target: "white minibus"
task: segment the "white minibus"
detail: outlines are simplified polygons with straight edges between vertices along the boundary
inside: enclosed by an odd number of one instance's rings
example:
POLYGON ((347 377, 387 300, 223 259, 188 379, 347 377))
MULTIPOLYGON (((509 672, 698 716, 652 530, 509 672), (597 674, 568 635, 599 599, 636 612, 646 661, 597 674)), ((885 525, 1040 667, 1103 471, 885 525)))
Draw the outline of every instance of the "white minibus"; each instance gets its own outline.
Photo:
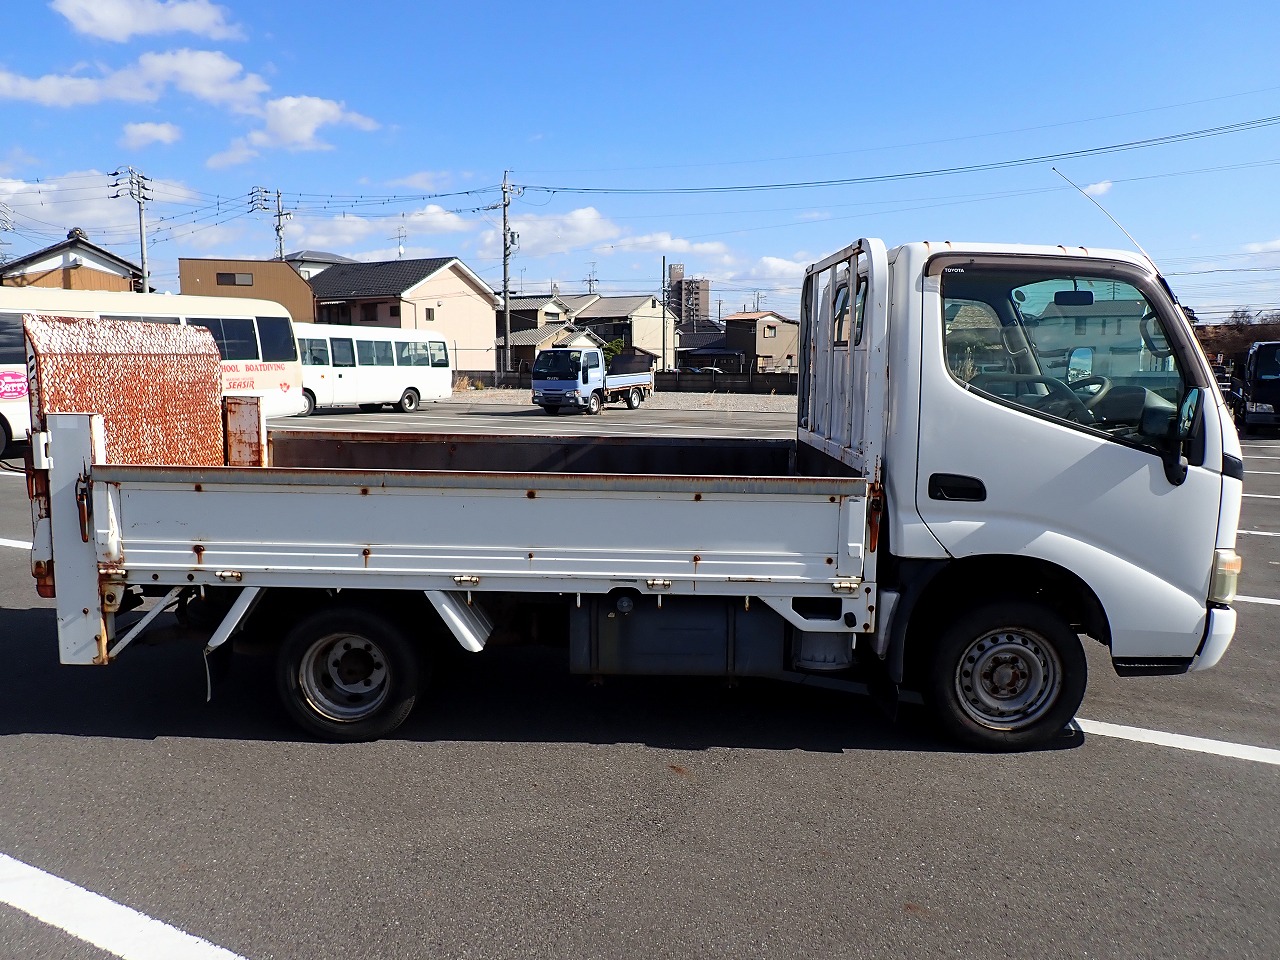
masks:
POLYGON ((304 416, 318 407, 355 405, 368 412, 392 404, 407 413, 416 410, 422 401, 448 398, 452 391, 452 369, 447 344, 439 335, 420 330, 396 328, 360 328, 344 325, 309 323, 296 326, 302 360, 304 416))
POLYGON ((11 438, 22 438, 30 428, 26 391, 26 367, 21 318, 24 313, 199 325, 211 330, 222 357, 222 383, 224 395, 260 395, 266 417, 294 416, 304 411, 301 367, 289 312, 279 303, 258 299, 98 291, 79 291, 34 287, 0 287, 0 419, 11 438))

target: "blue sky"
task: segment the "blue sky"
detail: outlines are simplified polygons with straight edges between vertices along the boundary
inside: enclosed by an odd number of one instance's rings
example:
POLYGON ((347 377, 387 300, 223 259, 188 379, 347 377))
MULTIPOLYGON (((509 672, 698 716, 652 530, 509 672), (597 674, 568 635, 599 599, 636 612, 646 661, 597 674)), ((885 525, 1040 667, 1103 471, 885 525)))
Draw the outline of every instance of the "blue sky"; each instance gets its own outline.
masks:
POLYGON ((274 256, 274 222, 248 203, 255 186, 283 194, 286 250, 323 249, 363 259, 394 259, 403 232, 404 256, 458 255, 495 287, 501 287, 500 191, 504 169, 518 188, 510 213, 521 242, 512 262, 513 290, 580 292, 593 269, 603 292, 657 292, 663 255, 711 281, 713 312, 757 303, 794 316, 804 265, 858 238, 1007 241, 1132 248, 1107 218, 1050 170, 1054 165, 1098 198, 1160 264, 1183 302, 1214 318, 1237 306, 1280 311, 1280 8, 1273 3, 1093 3, 738 4, 557 2, 440 4, 159 0, 28 0, 6 6, 7 42, 0 54, 0 190, 0 254, 16 257, 61 239, 72 226, 134 262, 139 256, 136 205, 111 188, 111 172, 130 164, 152 179, 148 249, 154 286, 176 291, 178 256, 274 256), (888 177, 991 164, 992 169, 822 186, 712 192, 723 188, 888 177), (1169 142, 1010 166, 1011 162, 1160 139, 1169 142), (1220 135, 1183 135, 1242 126, 1220 135))

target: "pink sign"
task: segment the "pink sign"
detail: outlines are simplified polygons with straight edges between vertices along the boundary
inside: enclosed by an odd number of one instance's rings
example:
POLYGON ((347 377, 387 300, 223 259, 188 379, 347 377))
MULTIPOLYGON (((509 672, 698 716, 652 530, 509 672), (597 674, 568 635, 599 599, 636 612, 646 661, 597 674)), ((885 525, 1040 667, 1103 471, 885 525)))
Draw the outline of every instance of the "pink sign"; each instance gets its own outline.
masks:
POLYGON ((25 372, 16 371, 0 371, 0 400, 15 400, 25 398, 28 394, 27 380, 25 372))

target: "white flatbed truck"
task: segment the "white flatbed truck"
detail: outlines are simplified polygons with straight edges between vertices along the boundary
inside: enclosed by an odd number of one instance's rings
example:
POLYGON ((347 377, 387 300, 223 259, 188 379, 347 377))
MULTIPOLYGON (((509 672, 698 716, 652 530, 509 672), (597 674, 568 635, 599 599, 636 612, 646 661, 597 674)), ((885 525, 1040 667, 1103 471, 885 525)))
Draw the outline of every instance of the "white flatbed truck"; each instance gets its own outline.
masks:
MULTIPOLYGON (((606 364, 603 351, 595 347, 557 347, 539 352, 532 366, 531 400, 549 415, 557 415, 563 410, 577 410, 592 415, 599 414, 606 403, 624 402, 629 409, 635 409, 652 394, 654 386, 653 370, 624 372, 606 364)), ((621 360, 614 357, 615 365, 621 360)))
MULTIPOLYGON (((566 645, 570 670, 584 674, 681 674, 776 677, 856 690, 918 691, 946 733, 980 749, 1026 749, 1055 735, 1073 718, 1087 684, 1083 641, 1103 644, 1121 675, 1175 674, 1214 666, 1235 632, 1236 533, 1244 468, 1233 424, 1181 309, 1152 264, 1130 253, 1073 248, 915 242, 892 249, 865 238, 811 266, 803 289, 798 430, 794 441, 439 436, 271 431, 244 409, 224 410, 226 464, 110 463, 112 413, 62 412, 40 406, 56 392, 33 380, 33 445, 28 469, 34 521, 33 569, 42 595, 56 595, 60 657, 65 664, 111 663, 166 604, 192 605, 202 593, 216 611, 206 655, 244 628, 278 640, 276 685, 292 718, 316 736, 353 741, 389 734, 425 695, 430 650, 454 642, 478 654, 495 631, 566 645), (141 594, 165 598, 148 612, 122 613, 141 594)), ((29 320, 28 347, 37 370, 39 329, 29 320)), ((165 416, 199 415, 198 401, 165 416)))

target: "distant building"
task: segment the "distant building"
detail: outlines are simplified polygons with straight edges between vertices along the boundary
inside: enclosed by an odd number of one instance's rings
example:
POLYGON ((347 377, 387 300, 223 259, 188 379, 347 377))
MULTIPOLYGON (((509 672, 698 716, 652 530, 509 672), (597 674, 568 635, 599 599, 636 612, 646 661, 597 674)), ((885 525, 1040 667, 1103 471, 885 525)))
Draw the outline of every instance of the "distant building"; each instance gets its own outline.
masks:
POLYGON ((668 268, 668 306, 678 319, 685 322, 710 319, 710 288, 709 281, 703 278, 686 278, 684 264, 670 264, 668 268))
POLYGON ((178 258, 180 292, 185 295, 221 296, 268 300, 282 304, 295 322, 310 322, 314 320, 314 299, 311 288, 292 266, 279 260, 249 260, 178 258))
POLYGON ((659 297, 645 296, 599 296, 574 312, 572 320, 575 325, 590 329, 606 342, 622 339, 626 347, 637 347, 659 358, 659 366, 664 369, 672 364, 677 354, 678 340, 675 316, 659 302, 659 297))
POLYGON ((89 241, 84 231, 77 227, 69 231, 65 240, 0 265, 0 285, 22 287, 31 286, 72 290, 93 290, 127 292, 140 290, 142 282, 141 267, 89 241))
POLYGON ((336 264, 358 262, 351 258, 323 251, 303 250, 285 254, 284 259, 304 280, 308 280, 325 269, 336 264))
POLYGON ((728 348, 744 357, 745 369, 757 372, 793 372, 798 369, 799 322, 771 311, 734 313, 724 318, 726 344, 728 348))
POLYGON ((497 369, 493 335, 494 312, 499 303, 489 286, 457 257, 336 263, 309 278, 316 305, 316 318, 319 322, 435 330, 445 339, 453 353, 455 369, 482 372, 497 369))

